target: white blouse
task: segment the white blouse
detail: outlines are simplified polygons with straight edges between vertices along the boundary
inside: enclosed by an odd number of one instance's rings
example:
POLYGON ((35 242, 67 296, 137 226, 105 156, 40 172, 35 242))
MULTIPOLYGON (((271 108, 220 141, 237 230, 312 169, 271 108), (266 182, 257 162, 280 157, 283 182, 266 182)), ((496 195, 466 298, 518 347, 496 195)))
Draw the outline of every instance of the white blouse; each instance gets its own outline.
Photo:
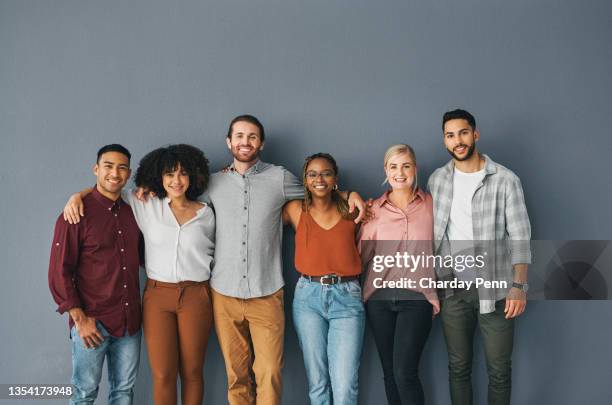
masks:
POLYGON ((179 225, 169 205, 170 198, 163 198, 151 197, 145 202, 138 200, 131 190, 122 190, 122 197, 131 207, 137 222, 144 237, 145 245, 145 265, 147 278, 164 282, 177 283, 183 281, 194 281, 198 282, 209 280, 213 262, 215 233, 215 218, 213 210, 207 205, 197 211, 196 216, 183 224, 179 225))

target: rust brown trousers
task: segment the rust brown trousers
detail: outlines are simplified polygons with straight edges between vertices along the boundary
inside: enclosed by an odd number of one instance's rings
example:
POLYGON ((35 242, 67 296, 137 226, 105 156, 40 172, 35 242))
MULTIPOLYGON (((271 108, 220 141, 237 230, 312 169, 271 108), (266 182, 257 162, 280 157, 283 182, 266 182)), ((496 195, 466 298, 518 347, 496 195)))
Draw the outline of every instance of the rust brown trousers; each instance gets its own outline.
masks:
POLYGON ((204 393, 203 366, 213 319, 209 281, 200 282, 188 281, 177 283, 167 283, 148 279, 143 299, 143 328, 152 374, 154 403, 160 405, 173 405, 177 403, 177 378, 180 374, 181 384, 181 398, 184 405, 201 405, 204 393))

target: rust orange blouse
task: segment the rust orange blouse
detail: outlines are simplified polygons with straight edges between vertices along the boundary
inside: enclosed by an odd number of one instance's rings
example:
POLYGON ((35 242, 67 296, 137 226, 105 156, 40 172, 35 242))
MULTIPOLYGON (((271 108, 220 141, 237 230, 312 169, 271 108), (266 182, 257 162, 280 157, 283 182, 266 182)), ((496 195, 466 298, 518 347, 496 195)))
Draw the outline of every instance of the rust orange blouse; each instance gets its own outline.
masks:
POLYGON ((295 267, 300 273, 310 276, 321 276, 331 274, 342 276, 353 276, 361 273, 361 262, 360 255, 357 249, 355 238, 355 224, 352 220, 342 219, 331 228, 327 230, 316 223, 316 222, 308 212, 303 210, 296 230, 295 243, 295 267))

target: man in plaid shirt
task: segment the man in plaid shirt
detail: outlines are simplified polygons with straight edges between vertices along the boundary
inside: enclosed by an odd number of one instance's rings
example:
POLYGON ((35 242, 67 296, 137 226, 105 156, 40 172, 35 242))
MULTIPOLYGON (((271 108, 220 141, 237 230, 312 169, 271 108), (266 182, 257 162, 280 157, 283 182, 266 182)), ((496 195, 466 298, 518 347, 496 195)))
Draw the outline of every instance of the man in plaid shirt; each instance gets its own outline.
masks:
MULTIPOLYGON (((437 170, 429 177, 428 186, 434 201, 434 235, 436 255, 452 254, 457 245, 471 244, 474 253, 484 246, 493 247, 492 265, 487 266, 484 276, 490 280, 508 280, 508 288, 448 288, 440 291, 443 301, 441 316, 449 358, 449 375, 452 405, 472 405, 471 375, 473 351, 473 339, 476 325, 479 324, 484 344, 489 378, 488 393, 489 404, 510 404, 511 382, 511 357, 513 345, 514 318, 523 313, 526 307, 527 269, 531 261, 530 240, 531 232, 520 180, 514 173, 477 150, 476 144, 480 136, 473 116, 465 110, 454 110, 444 114, 443 121, 444 143, 453 160, 437 170)), ((475 276, 439 267, 438 280, 462 279, 475 276)))

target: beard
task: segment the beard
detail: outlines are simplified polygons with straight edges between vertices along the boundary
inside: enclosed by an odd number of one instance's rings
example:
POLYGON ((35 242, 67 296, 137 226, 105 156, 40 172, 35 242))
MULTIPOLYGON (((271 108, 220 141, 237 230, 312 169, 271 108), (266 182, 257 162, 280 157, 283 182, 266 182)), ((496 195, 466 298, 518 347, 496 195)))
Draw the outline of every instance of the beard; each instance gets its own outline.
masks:
POLYGON ((246 155, 246 156, 239 153, 238 148, 232 148, 231 152, 233 156, 237 161, 245 163, 253 162, 259 158, 259 148, 253 150, 250 154, 246 155))
MULTIPOLYGON (((449 153, 455 160, 460 161, 464 161, 470 158, 473 154, 475 150, 476 143, 474 141, 469 147, 465 156, 464 157, 460 157, 455 154, 452 150, 446 149, 449 153)), ((468 146, 462 144, 458 146, 468 146)))

